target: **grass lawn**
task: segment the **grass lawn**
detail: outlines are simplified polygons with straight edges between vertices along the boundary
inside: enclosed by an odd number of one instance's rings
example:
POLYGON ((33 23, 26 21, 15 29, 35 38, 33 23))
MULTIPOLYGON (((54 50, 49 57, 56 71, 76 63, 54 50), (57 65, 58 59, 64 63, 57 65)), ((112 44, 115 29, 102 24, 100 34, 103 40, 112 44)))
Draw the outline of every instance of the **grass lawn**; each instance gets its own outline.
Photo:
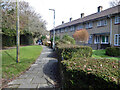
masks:
POLYGON ((20 47, 20 63, 16 63, 16 49, 3 50, 2 53, 2 77, 4 80, 8 80, 13 78, 19 75, 23 72, 27 70, 30 66, 31 64, 35 62, 35 61, 38 57, 40 54, 42 50, 42 47, 40 46, 27 46, 25 47, 20 47))
POLYGON ((120 60, 120 57, 111 57, 107 55, 105 55, 105 50, 93 50, 93 52, 92 57, 95 58, 106 58, 111 59, 120 60))

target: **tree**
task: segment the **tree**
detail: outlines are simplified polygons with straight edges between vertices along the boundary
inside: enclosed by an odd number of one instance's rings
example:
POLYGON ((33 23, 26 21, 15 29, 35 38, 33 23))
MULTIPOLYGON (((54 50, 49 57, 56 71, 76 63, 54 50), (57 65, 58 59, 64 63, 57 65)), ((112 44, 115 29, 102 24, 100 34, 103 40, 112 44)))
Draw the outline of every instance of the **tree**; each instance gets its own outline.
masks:
POLYGON ((80 41, 84 42, 88 41, 89 35, 86 29, 81 29, 83 30, 79 30, 74 33, 73 36, 76 41, 80 41))
MULTIPOLYGON (((45 34, 46 30, 46 23, 42 18, 40 15, 41 14, 36 13, 34 9, 30 6, 28 2, 22 1, 20 2, 19 3, 20 22, 20 32, 23 33, 24 33, 24 30, 31 32, 34 34, 35 32, 39 32, 41 34, 45 34)), ((2 19, 3 17, 2 22, 2 29, 3 33, 6 28, 8 31, 6 33, 10 31, 11 30, 15 30, 16 28, 16 17, 15 19, 16 15, 16 11, 15 9, 16 5, 15 2, 12 2, 8 0, 4 0, 3 2, 0 2, 0 6, 2 7, 2 19)))
POLYGON ((113 7, 119 5, 120 5, 120 0, 114 0, 110 2, 110 6, 113 7))

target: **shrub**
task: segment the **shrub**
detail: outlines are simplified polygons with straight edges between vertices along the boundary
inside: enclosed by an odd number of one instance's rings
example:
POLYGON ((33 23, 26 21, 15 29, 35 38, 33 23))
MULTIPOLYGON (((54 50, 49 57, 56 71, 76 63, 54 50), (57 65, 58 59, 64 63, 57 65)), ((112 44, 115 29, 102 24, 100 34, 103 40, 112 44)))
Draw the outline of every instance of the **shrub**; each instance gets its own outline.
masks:
POLYGON ((85 29, 80 29, 82 30, 75 31, 75 34, 74 32, 73 36, 76 41, 80 41, 84 42, 88 41, 89 37, 88 31, 85 29))
POLYGON ((63 39, 62 39, 58 41, 56 41, 56 46, 64 44, 70 44, 70 42, 63 39))
POLYGON ((106 50, 106 55, 113 56, 120 56, 120 47, 107 47, 106 50))
POLYGON ((74 38, 73 38, 68 35, 64 35, 62 39, 67 41, 71 43, 71 44, 75 44, 75 42, 74 38))
MULTIPOLYGON (((2 37, 2 47, 8 46, 6 47, 15 46, 16 44, 16 36, 10 36, 3 34, 2 37)), ((25 35, 20 35, 20 45, 32 45, 33 43, 33 39, 32 34, 23 34, 25 35)))
POLYGON ((62 82, 63 82, 62 84, 64 88, 67 88, 72 89, 77 87, 78 88, 88 88, 94 90, 95 87, 95 90, 101 89, 110 88, 116 88, 116 90, 117 90, 118 87, 117 82, 118 84, 118 80, 117 80, 119 76, 118 69, 118 62, 117 60, 101 59, 85 58, 78 58, 74 59, 74 58, 71 60, 64 60, 61 62, 61 66, 63 73, 62 72, 62 77, 66 77, 64 78, 63 78, 62 82))
POLYGON ((61 44, 63 45, 59 45, 57 46, 57 50, 59 58, 59 60, 62 56, 65 60, 73 58, 74 56, 74 58, 79 57, 91 57, 92 55, 92 48, 87 46, 81 46, 75 45, 61 44))

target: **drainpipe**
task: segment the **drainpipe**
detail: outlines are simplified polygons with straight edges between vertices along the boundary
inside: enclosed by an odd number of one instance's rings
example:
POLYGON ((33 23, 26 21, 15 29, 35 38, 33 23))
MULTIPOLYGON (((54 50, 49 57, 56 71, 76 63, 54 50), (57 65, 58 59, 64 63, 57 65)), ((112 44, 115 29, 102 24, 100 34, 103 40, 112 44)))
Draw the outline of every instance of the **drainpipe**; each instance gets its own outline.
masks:
POLYGON ((112 17, 110 15, 110 47, 112 44, 112 17))

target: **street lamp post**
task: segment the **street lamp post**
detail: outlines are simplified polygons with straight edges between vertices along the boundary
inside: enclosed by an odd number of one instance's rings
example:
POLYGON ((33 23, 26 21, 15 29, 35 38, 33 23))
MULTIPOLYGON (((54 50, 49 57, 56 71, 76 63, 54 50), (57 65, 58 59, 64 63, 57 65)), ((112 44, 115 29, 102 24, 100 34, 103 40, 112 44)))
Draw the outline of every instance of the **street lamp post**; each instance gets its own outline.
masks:
POLYGON ((54 15, 53 26, 53 51, 55 48, 55 9, 48 9, 54 11, 54 15))
POLYGON ((16 0, 16 27, 17 35, 16 40, 17 38, 17 50, 16 61, 17 63, 20 62, 20 55, 19 57, 20 52, 19 48, 20 44, 20 37, 19 24, 19 0, 16 0))

